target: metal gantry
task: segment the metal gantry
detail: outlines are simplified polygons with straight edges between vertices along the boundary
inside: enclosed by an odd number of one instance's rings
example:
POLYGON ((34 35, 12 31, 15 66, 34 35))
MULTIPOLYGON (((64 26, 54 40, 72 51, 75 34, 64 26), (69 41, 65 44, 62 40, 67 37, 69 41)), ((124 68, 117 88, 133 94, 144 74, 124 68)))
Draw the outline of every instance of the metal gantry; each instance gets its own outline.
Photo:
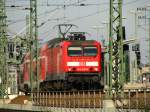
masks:
POLYGON ((117 92, 122 88, 123 84, 123 76, 124 72, 123 65, 123 43, 122 26, 122 0, 110 0, 110 23, 109 40, 109 85, 109 96, 113 95, 112 94, 111 90, 113 89, 117 92))
POLYGON ((148 59, 149 63, 149 73, 150 71, 150 16, 148 20, 149 20, 149 45, 148 43, 149 47, 149 61, 148 59))
POLYGON ((6 17, 7 19, 5 8, 5 0, 0 0, 0 98, 4 98, 5 95, 9 95, 6 93, 8 93, 7 88, 7 42, 6 27, 7 27, 6 24, 6 17))
POLYGON ((26 38, 29 39, 30 33, 30 19, 29 15, 26 15, 26 38))
POLYGON ((36 85, 37 85, 37 90, 39 90, 39 86, 38 75, 38 38, 37 23, 37 0, 30 0, 30 79, 31 87, 31 91, 33 91, 33 84, 36 85), (32 66, 33 62, 33 58, 37 59, 36 60, 36 72, 37 73, 33 74, 32 66))

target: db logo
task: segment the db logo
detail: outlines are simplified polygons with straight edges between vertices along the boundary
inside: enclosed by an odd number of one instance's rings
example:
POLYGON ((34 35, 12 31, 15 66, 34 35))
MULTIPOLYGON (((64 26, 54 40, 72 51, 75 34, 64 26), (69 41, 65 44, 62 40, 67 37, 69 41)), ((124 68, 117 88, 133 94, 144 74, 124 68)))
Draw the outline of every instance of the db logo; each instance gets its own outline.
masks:
POLYGON ((86 62, 80 62, 80 66, 86 66, 86 62))

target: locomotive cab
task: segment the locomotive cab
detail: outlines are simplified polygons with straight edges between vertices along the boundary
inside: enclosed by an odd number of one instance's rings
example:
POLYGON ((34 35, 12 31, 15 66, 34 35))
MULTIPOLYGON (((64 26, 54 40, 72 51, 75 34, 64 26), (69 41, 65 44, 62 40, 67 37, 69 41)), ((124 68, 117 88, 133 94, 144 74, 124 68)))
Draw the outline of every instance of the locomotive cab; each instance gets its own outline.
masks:
POLYGON ((83 46, 85 47, 79 46, 69 46, 68 49, 68 56, 97 56, 98 50, 96 46, 83 46))
POLYGON ((101 70, 100 61, 99 48, 98 48, 95 46, 69 46, 67 50, 67 62, 68 72, 100 72, 101 70))
POLYGON ((88 41, 80 42, 82 41, 74 42, 71 41, 67 48, 66 68, 67 78, 68 76, 68 82, 73 83, 73 85, 80 85, 81 82, 85 84, 86 85, 91 86, 96 85, 96 88, 100 88, 101 70, 101 59, 100 61, 101 55, 100 51, 101 47, 100 44, 98 42, 94 41, 90 40, 92 41, 88 41))

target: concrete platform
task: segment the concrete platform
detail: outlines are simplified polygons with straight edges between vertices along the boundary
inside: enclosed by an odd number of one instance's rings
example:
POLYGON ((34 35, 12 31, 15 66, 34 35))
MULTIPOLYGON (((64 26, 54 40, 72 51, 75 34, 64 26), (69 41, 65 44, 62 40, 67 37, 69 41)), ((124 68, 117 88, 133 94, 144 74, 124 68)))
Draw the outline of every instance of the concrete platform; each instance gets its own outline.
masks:
POLYGON ((11 104, 1 104, 0 106, 0 112, 2 112, 1 110, 9 110, 11 112, 11 111, 16 112, 14 111, 19 112, 17 111, 22 112, 20 111, 25 112, 23 111, 28 112, 48 112, 46 111, 51 112, 78 112, 76 111, 85 112, 102 112, 102 109, 98 108, 64 108, 50 107, 33 106, 29 105, 25 105, 11 104))
POLYGON ((103 112, 116 112, 115 104, 114 104, 113 100, 104 100, 103 103, 103 112))
POLYGON ((142 111, 149 112, 150 110, 142 109, 114 109, 114 108, 111 101, 104 101, 105 104, 106 102, 106 106, 104 106, 108 108, 102 108, 104 109, 100 108, 65 108, 61 107, 63 108, 51 107, 45 107, 37 106, 27 105, 11 104, 0 104, 0 112, 116 112, 120 111, 121 112, 121 111, 126 112, 133 112, 142 111))
POLYGON ((25 111, 23 110, 30 111, 36 111, 41 110, 39 109, 41 108, 28 105, 24 105, 14 104, 0 104, 0 109, 4 109, 13 110, 25 111))

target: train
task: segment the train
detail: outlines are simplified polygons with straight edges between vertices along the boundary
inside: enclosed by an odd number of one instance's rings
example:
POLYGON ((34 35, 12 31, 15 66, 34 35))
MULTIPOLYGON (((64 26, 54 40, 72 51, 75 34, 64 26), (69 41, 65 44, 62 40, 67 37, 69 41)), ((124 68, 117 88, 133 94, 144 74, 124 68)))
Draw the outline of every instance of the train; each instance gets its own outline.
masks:
MULTIPOLYGON (((66 36, 68 37, 66 38, 55 38, 46 42, 39 50, 38 62, 38 66, 36 66, 35 58, 34 60, 33 58, 32 67, 32 72, 34 77, 36 74, 36 67, 38 67, 38 74, 39 85, 40 91, 61 90, 65 90, 76 89, 78 90, 83 89, 87 90, 90 89, 98 89, 103 88, 103 84, 101 83, 102 79, 102 48, 101 43, 95 40, 86 40, 86 38, 85 34, 77 32, 70 32, 70 34, 66 36)), ((30 78, 30 53, 26 53, 23 59, 22 68, 22 80, 20 84, 19 83, 21 90, 27 91, 31 91, 30 78)), ((33 83, 33 88, 36 87, 36 83, 33 83)), ((33 78, 34 82, 36 82, 36 78, 33 78)))

